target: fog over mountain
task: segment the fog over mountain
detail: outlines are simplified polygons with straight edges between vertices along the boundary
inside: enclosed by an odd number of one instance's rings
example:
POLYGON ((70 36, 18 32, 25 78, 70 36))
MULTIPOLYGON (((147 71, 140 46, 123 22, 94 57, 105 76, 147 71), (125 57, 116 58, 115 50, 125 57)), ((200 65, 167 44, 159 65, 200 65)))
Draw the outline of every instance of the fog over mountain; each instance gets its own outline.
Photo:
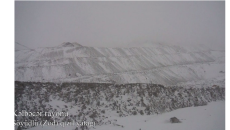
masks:
POLYGON ((168 1, 158 2, 154 1, 142 2, 138 1, 132 2, 112 2, 54 1, 35 1, 15 1, 15 85, 14 90, 15 130, 57 130, 61 129, 70 130, 148 130, 153 129, 170 130, 195 130, 224 130, 225 124, 225 1, 202 2, 198 1, 190 2, 179 1, 175 2, 168 1), (42 115, 36 116, 24 116, 25 112, 30 113, 36 112, 43 113, 68 113, 67 116, 42 115), (61 127, 60 124, 74 122, 79 125, 61 127), (39 122, 44 125, 31 125, 30 122, 39 122), (92 122, 93 126, 84 125, 85 122, 92 122))
POLYGON ((159 2, 155 1, 141 2, 88 2, 72 1, 68 2, 60 1, 53 2, 51 1, 41 2, 15 1, 15 41, 34 49, 38 47, 53 47, 57 46, 61 43, 66 41, 73 42, 77 42, 82 45, 96 47, 128 47, 140 45, 142 43, 147 42, 171 44, 183 46, 186 45, 190 45, 190 46, 203 44, 223 50, 225 41, 225 2, 221 1, 201 2, 202 1, 186 2, 181 1, 175 2, 159 2))

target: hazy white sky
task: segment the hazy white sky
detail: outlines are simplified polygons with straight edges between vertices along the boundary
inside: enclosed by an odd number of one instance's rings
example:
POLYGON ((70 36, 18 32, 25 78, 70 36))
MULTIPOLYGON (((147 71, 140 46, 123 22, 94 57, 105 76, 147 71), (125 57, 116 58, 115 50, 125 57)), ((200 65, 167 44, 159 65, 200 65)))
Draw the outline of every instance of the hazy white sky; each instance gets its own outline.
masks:
POLYGON ((81 2, 77 1, 67 2, 39 2, 17 1, 15 4, 15 41, 32 48, 57 46, 64 42, 77 42, 86 46, 107 46, 111 47, 129 45, 133 45, 130 43, 141 43, 147 41, 158 43, 175 44, 183 45, 186 44, 206 44, 223 49, 225 44, 225 2, 202 2, 198 1, 192 2, 158 2, 154 1, 142 2, 81 2))

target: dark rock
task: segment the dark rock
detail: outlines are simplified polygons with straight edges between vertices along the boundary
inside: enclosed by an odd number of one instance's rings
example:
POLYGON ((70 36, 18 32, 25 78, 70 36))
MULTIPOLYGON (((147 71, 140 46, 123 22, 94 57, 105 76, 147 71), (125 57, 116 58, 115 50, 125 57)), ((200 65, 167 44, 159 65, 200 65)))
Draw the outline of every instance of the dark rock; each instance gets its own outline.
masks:
POLYGON ((172 117, 171 119, 170 117, 170 122, 173 123, 181 123, 181 122, 178 118, 174 117, 172 117))

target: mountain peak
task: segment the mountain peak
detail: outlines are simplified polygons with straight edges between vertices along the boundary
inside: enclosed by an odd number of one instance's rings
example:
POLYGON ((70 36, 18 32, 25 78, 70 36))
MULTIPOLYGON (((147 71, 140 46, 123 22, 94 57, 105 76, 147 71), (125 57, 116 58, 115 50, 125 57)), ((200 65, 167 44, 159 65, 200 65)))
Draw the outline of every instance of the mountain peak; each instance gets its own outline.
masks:
POLYGON ((82 47, 82 45, 76 42, 64 42, 64 44, 63 42, 61 46, 64 47, 82 47))

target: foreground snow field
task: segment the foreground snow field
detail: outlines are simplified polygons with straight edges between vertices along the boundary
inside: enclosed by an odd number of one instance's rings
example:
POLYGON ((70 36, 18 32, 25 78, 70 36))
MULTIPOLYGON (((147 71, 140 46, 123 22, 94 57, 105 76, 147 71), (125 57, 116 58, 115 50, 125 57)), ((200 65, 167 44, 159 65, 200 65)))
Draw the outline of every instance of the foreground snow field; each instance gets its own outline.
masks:
MULTIPOLYGON (((207 106, 191 107, 178 109, 170 112, 157 115, 144 116, 136 115, 138 116, 118 117, 114 117, 114 119, 117 119, 117 122, 114 124, 99 126, 92 127, 89 129, 94 130, 147 130, 224 130, 225 128, 225 101, 218 101, 216 102, 211 102, 206 105, 207 106), (175 124, 170 123, 169 119, 174 116, 178 118, 183 123, 173 123, 175 124)), ((42 127, 42 126, 32 128, 27 130, 65 130, 73 130, 77 127, 69 126, 62 127, 48 126, 42 127)))

